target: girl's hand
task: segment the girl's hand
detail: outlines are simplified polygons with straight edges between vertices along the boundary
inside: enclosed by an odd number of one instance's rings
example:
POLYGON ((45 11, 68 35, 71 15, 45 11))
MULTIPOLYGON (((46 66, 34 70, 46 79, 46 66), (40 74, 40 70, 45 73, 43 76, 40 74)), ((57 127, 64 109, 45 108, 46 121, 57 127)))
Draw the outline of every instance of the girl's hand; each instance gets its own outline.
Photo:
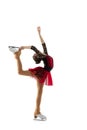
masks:
POLYGON ((41 29, 39 25, 37 28, 38 33, 41 33, 41 29))
POLYGON ((20 49, 21 50, 25 49, 25 47, 23 46, 21 46, 20 49))

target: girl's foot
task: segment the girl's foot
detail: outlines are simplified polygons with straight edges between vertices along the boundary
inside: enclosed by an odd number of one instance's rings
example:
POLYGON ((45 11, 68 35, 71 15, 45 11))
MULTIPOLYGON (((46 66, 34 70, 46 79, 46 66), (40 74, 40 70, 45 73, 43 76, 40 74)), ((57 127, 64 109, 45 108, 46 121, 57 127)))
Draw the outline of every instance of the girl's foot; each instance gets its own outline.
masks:
POLYGON ((14 53, 18 52, 19 51, 19 47, 11 46, 9 46, 9 50, 14 53))
POLYGON ((34 120, 42 121, 46 121, 47 120, 46 116, 45 116, 41 114, 36 114, 38 115, 34 116, 34 120))

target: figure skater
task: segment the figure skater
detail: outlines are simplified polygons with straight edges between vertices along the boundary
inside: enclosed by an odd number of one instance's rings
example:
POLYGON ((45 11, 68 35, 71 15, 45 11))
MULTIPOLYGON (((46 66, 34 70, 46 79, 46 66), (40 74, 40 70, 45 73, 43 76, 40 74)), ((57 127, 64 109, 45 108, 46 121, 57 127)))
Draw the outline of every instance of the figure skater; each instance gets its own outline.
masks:
POLYGON ((46 116, 42 115, 40 109, 41 99, 43 91, 43 88, 44 84, 49 85, 53 85, 53 83, 50 71, 52 70, 53 66, 53 59, 50 55, 49 57, 47 50, 46 45, 41 35, 41 28, 39 27, 37 27, 38 35, 39 33, 40 40, 42 44, 43 49, 43 53, 40 51, 34 46, 23 46, 19 47, 9 46, 10 52, 11 50, 14 54, 17 61, 18 70, 18 74, 26 76, 34 77, 36 79, 37 83, 37 93, 36 102, 36 106, 34 114, 34 119, 45 120, 47 119, 46 116), (34 60, 36 64, 38 64, 42 61, 43 61, 44 67, 40 67, 30 68, 27 70, 23 70, 22 68, 22 64, 20 59, 21 51, 22 50, 24 49, 30 49, 34 51, 35 52, 33 56, 33 60, 34 60))

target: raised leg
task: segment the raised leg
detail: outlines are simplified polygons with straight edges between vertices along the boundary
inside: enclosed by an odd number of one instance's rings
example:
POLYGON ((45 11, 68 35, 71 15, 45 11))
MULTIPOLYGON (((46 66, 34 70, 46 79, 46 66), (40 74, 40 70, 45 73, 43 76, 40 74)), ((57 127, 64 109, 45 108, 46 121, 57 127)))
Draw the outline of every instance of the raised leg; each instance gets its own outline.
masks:
POLYGON ((23 70, 22 68, 22 64, 20 58, 21 50, 20 50, 14 54, 17 61, 18 73, 18 74, 26 76, 32 76, 32 73, 28 70, 23 70))

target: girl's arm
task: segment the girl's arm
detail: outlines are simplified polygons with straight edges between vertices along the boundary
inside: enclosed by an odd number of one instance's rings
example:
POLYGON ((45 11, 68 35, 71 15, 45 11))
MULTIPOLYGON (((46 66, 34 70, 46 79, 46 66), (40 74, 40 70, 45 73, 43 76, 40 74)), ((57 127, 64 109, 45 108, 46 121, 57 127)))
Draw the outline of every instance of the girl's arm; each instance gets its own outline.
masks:
POLYGON ((21 45, 20 50, 27 49, 31 49, 36 53, 37 53, 39 57, 43 59, 44 57, 45 59, 45 55, 44 55, 34 46, 22 46, 21 45))
POLYGON ((21 45, 20 50, 27 49, 31 49, 38 54, 42 53, 34 46, 22 46, 21 45))
POLYGON ((39 27, 37 27, 37 29, 39 36, 40 40, 42 44, 43 49, 45 54, 48 54, 46 45, 44 40, 41 34, 41 28, 39 27))

